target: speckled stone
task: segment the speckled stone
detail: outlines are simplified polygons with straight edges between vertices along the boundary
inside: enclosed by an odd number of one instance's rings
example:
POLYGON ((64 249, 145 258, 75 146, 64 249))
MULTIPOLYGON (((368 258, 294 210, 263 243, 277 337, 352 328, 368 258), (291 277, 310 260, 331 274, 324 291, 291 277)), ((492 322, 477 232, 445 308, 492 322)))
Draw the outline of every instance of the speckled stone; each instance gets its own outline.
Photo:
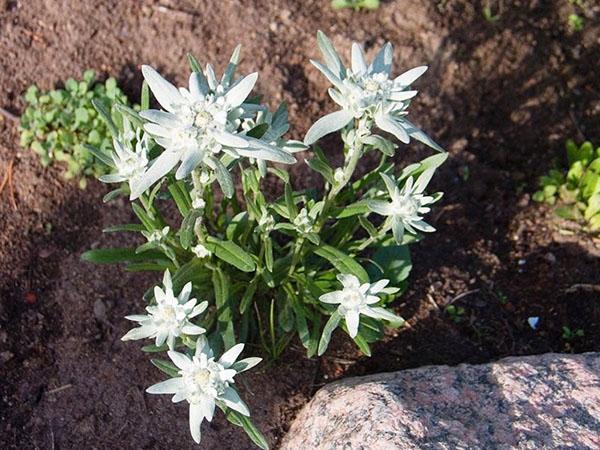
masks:
POLYGON ((600 449, 600 352, 577 355, 552 354, 508 358, 486 365, 435 366, 342 380, 323 387, 296 418, 281 447, 285 450, 314 449, 358 449, 381 450, 404 449, 600 449))

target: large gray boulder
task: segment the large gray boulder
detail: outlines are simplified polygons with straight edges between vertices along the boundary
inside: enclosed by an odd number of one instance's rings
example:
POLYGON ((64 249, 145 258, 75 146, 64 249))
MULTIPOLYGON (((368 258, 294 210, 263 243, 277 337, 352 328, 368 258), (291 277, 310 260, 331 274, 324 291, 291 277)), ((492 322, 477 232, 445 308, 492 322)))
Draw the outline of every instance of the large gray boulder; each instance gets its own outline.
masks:
POLYGON ((507 358, 494 363, 481 365, 435 366, 342 380, 323 387, 296 418, 282 445, 284 450, 313 449, 382 450, 407 449, 600 449, 600 352, 577 355, 552 354, 507 358))

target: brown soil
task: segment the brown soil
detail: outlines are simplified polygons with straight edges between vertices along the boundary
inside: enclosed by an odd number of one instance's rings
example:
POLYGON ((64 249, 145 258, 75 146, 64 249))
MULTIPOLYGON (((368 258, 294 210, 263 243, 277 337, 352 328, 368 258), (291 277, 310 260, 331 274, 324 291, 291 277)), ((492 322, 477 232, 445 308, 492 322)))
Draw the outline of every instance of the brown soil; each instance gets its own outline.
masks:
MULTIPOLYGON (((447 194, 430 219, 439 231, 414 247, 414 269, 409 290, 398 302, 398 310, 410 325, 375 347, 373 358, 361 357, 345 337, 336 334, 331 354, 320 360, 306 361, 296 343, 281 360, 246 377, 244 390, 257 423, 276 447, 298 409, 318 387, 331 378, 433 364, 489 361, 510 354, 600 350, 600 295, 580 287, 600 284, 599 242, 581 233, 564 235, 549 210, 529 200, 538 176, 563 157, 563 142, 568 138, 600 140, 597 64, 600 57, 598 7, 588 0, 584 32, 570 32, 566 21, 573 5, 559 0, 548 2, 387 1, 375 12, 332 11, 326 1, 135 1, 0 0, 0 106, 17 115, 23 110, 22 92, 33 82, 46 90, 90 67, 117 78, 134 100, 140 83, 139 63, 150 63, 182 84, 187 70, 184 54, 189 50, 205 61, 225 62, 236 42, 245 45, 242 72, 260 71, 258 90, 273 103, 288 100, 294 138, 302 137, 314 119, 333 108, 325 93, 326 82, 307 61, 317 56, 314 34, 321 28, 346 52, 352 40, 363 41, 370 53, 386 39, 395 44, 398 71, 426 62, 431 68, 420 84, 421 93, 412 108, 412 117, 450 150, 451 158, 434 180, 435 186, 447 194), (497 23, 486 22, 481 12, 484 3, 504 5, 497 23), (456 324, 443 309, 452 302, 466 311, 463 319, 456 324), (584 329, 585 336, 571 341, 562 338, 562 326, 584 329), (530 315, 542 318, 536 332, 525 322, 530 315)), ((124 244, 128 236, 102 236, 102 227, 132 219, 126 203, 102 205, 104 187, 94 182, 85 192, 62 180, 58 169, 43 169, 30 151, 19 149, 16 125, 0 115, 0 171, 14 158, 15 211, 5 191, 0 199, 0 442, 1 448, 196 448, 187 433, 187 408, 173 405, 166 396, 146 396, 144 388, 162 378, 135 345, 118 340, 128 328, 123 316, 142 307, 140 294, 153 280, 152 275, 128 274, 118 267, 97 267, 79 262, 79 253, 91 247, 124 244)), ((202 429, 206 448, 250 448, 249 440, 220 417, 202 429)), ((429 153, 413 145, 398 152, 397 162, 409 162, 429 153)), ((298 185, 316 182, 301 163, 294 170, 298 185)), ((334 152, 334 139, 325 143, 334 152)))

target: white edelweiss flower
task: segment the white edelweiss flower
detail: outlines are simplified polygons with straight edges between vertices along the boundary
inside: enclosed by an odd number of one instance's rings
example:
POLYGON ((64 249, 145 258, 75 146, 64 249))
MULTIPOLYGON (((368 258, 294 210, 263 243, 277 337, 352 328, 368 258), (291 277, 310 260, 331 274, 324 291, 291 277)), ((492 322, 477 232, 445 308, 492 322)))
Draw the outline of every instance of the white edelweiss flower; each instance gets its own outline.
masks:
POLYGON ((408 177, 402 189, 398 188, 396 181, 384 174, 380 174, 384 181, 387 187, 391 202, 387 202, 378 200, 369 200, 368 205, 369 209, 377 214, 385 216, 391 217, 391 224, 394 237, 398 243, 402 242, 403 235, 405 230, 412 234, 416 234, 416 229, 424 232, 432 232, 436 229, 425 222, 422 216, 431 211, 429 205, 438 200, 440 196, 429 196, 423 193, 431 178, 435 169, 428 169, 423 172, 414 183, 412 176, 408 177))
POLYGON ((192 207, 195 209, 204 209, 206 205, 206 203, 204 199, 200 197, 196 196, 192 201, 192 207))
POLYGON ((189 299, 192 288, 192 282, 187 283, 178 295, 174 295, 170 272, 166 270, 163 279, 164 290, 156 285, 154 289, 156 304, 146 307, 147 315, 134 315, 126 316, 126 319, 139 323, 139 327, 133 329, 123 336, 121 340, 135 340, 149 338, 155 338, 155 346, 160 346, 167 342, 169 349, 174 350, 176 338, 183 335, 199 335, 205 332, 205 329, 190 322, 190 320, 205 311, 209 303, 205 301, 197 304, 197 299, 189 299))
POLYGON ((272 215, 265 210, 263 210, 258 222, 258 229, 264 233, 269 234, 274 228, 275 224, 275 220, 272 215))
POLYGON ((306 208, 302 208, 302 209, 294 219, 293 223, 297 230, 301 234, 307 234, 312 232, 314 223, 311 217, 310 217, 306 208))
POLYGON ((130 190, 134 190, 136 185, 139 181, 147 168, 148 162, 148 136, 137 133, 137 141, 134 149, 131 143, 136 136, 131 130, 127 131, 118 139, 113 139, 113 145, 114 151, 111 156, 116 171, 110 174, 104 175, 99 178, 102 182, 109 183, 126 182, 130 185, 130 190))
POLYGON ((146 231, 141 231, 142 235, 146 238, 149 243, 153 243, 158 244, 162 243, 167 236, 170 230, 170 226, 166 226, 161 230, 155 230, 150 232, 146 231))
POLYGON ((343 284, 343 289, 321 295, 318 299, 322 302, 330 304, 339 304, 337 311, 345 320, 349 335, 353 338, 357 336, 361 314, 372 318, 386 320, 392 322, 402 322, 401 318, 381 307, 372 306, 381 300, 377 295, 382 292, 389 282, 386 278, 372 284, 368 283, 361 284, 358 278, 351 274, 338 274, 337 279, 343 284))
POLYGON ((406 119, 408 107, 412 98, 417 94, 417 90, 410 90, 410 85, 427 70, 427 66, 416 67, 394 78, 390 79, 393 53, 391 42, 386 43, 373 60, 371 64, 367 64, 361 47, 355 42, 352 46, 351 68, 344 67, 338 54, 327 37, 320 30, 317 35, 318 45, 325 59, 324 64, 311 60, 312 64, 326 76, 333 86, 329 91, 330 96, 342 109, 321 118, 309 129, 304 140, 305 144, 310 145, 326 135, 344 127, 354 119, 373 121, 378 128, 392 134, 403 143, 408 143, 412 137, 439 151, 444 150, 423 132, 406 119))
POLYGON ((210 250, 209 250, 203 245, 199 243, 200 244, 198 244, 192 248, 192 252, 199 258, 205 258, 211 255, 212 254, 210 250))
POLYGON ((175 175, 176 179, 182 179, 200 165, 210 168, 220 177, 229 177, 227 170, 218 157, 224 152, 236 158, 242 156, 285 163, 292 163, 296 160, 285 151, 262 141, 244 135, 238 132, 240 115, 244 110, 240 107, 251 91, 258 77, 257 73, 253 73, 226 87, 217 83, 211 66, 207 66, 207 75, 201 72, 193 72, 189 79, 189 89, 177 88, 166 80, 152 67, 144 65, 141 71, 155 97, 164 110, 146 110, 140 112, 140 116, 149 121, 144 127, 145 131, 152 135, 157 143, 165 149, 144 174, 132 195, 133 200, 180 163, 175 175))
POLYGON ((196 443, 200 443, 201 437, 201 424, 204 419, 212 421, 216 405, 229 408, 246 416, 251 416, 247 406, 241 399, 237 391, 233 386, 235 375, 253 367, 260 362, 261 358, 252 357, 235 362, 244 348, 244 344, 235 345, 216 360, 204 336, 200 336, 196 343, 195 355, 191 358, 187 355, 174 351, 168 351, 169 357, 179 369, 179 377, 172 378, 149 387, 146 392, 153 394, 174 394, 172 401, 177 403, 186 399, 189 404, 189 424, 191 435, 196 443))

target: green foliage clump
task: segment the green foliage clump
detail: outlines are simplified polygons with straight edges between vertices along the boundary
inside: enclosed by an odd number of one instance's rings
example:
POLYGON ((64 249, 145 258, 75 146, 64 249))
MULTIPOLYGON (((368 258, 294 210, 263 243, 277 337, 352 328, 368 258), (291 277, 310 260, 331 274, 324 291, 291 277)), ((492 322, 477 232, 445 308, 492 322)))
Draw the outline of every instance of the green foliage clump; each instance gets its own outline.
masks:
POLYGON ((357 11, 361 9, 376 10, 379 6, 379 0, 332 0, 331 4, 334 9, 352 8, 357 11))
POLYGON ((593 232, 600 232, 600 147, 595 149, 591 142, 586 141, 579 147, 574 141, 568 140, 566 146, 569 168, 566 174, 562 170, 553 169, 547 175, 540 177, 540 185, 541 189, 534 194, 533 199, 540 202, 545 202, 552 205, 559 204, 556 209, 557 215, 567 219, 586 222, 589 230, 593 232))
POLYGON ((92 146, 105 149, 112 148, 111 137, 107 124, 99 115, 92 104, 93 101, 105 104, 127 104, 127 99, 113 78, 109 78, 103 83, 97 82, 94 70, 86 70, 81 81, 69 79, 65 82, 64 88, 43 92, 35 84, 29 87, 24 97, 28 105, 21 119, 20 127, 21 133, 21 146, 30 148, 39 155, 43 166, 49 166, 54 160, 65 164, 64 176, 68 179, 80 177, 79 184, 82 189, 87 185, 86 176, 97 177, 106 173, 106 165, 97 160, 86 146, 92 146))

